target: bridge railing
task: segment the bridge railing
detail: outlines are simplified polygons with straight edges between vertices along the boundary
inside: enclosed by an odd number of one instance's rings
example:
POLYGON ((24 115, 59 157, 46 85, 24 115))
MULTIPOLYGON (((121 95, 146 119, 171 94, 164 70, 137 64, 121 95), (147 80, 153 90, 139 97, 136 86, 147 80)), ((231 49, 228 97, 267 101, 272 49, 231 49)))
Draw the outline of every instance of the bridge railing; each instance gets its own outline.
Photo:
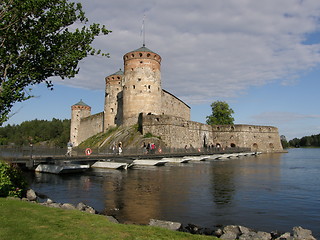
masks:
MULTIPOLYGON (((249 152, 251 148, 228 147, 230 148, 183 148, 155 147, 155 149, 137 148, 125 148, 125 146, 120 154, 118 149, 113 150, 111 149, 103 149, 95 148, 85 149, 73 148, 71 155, 81 157, 81 156, 96 155, 120 155, 118 154, 127 155, 167 155, 184 154, 186 155, 191 154, 191 155, 228 153, 241 152, 249 152)), ((8 158, 12 159, 23 158, 43 157, 67 156, 67 148, 42 146, 0 146, 0 158, 8 158)))

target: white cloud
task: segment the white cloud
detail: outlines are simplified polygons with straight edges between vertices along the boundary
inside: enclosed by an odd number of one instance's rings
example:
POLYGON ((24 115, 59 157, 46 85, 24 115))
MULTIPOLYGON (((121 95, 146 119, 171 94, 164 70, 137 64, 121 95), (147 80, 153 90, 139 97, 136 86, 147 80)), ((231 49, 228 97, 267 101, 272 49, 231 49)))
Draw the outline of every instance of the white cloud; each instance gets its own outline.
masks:
POLYGON ((270 0, 266 1, 246 0, 218 0, 214 1, 200 0, 171 1, 141 0, 137 1, 121 0, 114 1, 93 0, 84 3, 84 10, 92 21, 104 24, 113 31, 110 35, 95 40, 95 46, 111 54, 111 59, 97 58, 87 58, 80 65, 81 71, 75 80, 62 82, 66 84, 91 89, 104 89, 104 77, 115 72, 123 66, 123 54, 138 48, 142 45, 142 38, 140 32, 143 15, 146 14, 145 30, 147 47, 158 53, 162 56, 162 83, 164 88, 189 104, 208 102, 212 102, 212 99, 233 97, 243 93, 248 87, 263 85, 272 81, 278 81, 285 85, 297 81, 300 71, 305 71, 320 64, 320 44, 304 45, 305 35, 319 30, 320 24, 317 19, 320 12, 320 0, 314 0, 270 0))

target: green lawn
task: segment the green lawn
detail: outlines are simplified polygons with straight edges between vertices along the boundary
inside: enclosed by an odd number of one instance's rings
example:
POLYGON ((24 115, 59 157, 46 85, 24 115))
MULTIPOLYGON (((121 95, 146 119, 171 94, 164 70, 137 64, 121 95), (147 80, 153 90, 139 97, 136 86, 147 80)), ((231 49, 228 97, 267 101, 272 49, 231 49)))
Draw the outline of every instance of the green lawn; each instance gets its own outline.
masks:
POLYGON ((124 239, 133 239, 137 240, 144 239, 148 240, 153 239, 215 239, 214 237, 195 235, 146 226, 128 225, 111 223, 103 215, 94 215, 74 210, 66 210, 46 207, 33 203, 12 199, 0 198, 0 240, 49 240, 53 239, 66 240, 79 240, 124 239))

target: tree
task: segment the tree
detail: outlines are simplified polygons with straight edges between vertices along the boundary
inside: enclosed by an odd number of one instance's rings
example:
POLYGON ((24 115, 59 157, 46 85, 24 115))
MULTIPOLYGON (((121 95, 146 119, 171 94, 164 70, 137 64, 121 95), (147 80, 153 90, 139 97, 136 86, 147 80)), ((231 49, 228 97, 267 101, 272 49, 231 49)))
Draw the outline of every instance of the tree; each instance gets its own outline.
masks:
POLYGON ((234 112, 229 106, 226 102, 222 101, 216 101, 211 104, 212 112, 212 114, 211 115, 206 117, 207 118, 206 123, 210 125, 232 125, 234 121, 234 119, 232 116, 232 115, 234 112))
POLYGON ((18 167, 9 164, 0 160, 0 197, 22 197, 23 192, 25 192, 28 185, 22 173, 18 167))
POLYGON ((288 148, 289 146, 289 144, 285 136, 283 135, 281 135, 280 138, 281 143, 283 148, 288 148))
POLYGON ((73 78, 79 71, 78 64, 80 60, 84 58, 89 54, 93 55, 100 54, 104 56, 109 56, 95 49, 90 45, 97 36, 102 35, 107 35, 110 31, 96 23, 87 26, 88 21, 80 3, 74 3, 67 0, 29 0, 25 1, 17 0, 1 0, 0 5, 0 126, 8 119, 8 115, 14 103, 24 101, 31 97, 27 88, 45 81, 48 88, 52 90, 53 84, 48 78, 55 76, 63 78, 73 78), (81 29, 74 27, 78 24, 84 25, 81 29))

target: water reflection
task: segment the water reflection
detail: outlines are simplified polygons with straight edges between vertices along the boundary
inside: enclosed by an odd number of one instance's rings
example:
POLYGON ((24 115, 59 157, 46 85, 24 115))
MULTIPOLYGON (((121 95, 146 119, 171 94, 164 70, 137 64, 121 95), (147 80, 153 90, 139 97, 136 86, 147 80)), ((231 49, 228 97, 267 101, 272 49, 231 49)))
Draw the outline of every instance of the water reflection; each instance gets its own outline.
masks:
POLYGON ((234 193, 235 192, 234 175, 234 171, 235 171, 234 167, 226 167, 227 163, 225 161, 225 164, 217 164, 211 168, 212 170, 212 175, 211 173, 212 181, 211 179, 212 185, 212 192, 214 200, 214 203, 219 206, 220 205, 224 205, 229 204, 232 202, 234 193))

